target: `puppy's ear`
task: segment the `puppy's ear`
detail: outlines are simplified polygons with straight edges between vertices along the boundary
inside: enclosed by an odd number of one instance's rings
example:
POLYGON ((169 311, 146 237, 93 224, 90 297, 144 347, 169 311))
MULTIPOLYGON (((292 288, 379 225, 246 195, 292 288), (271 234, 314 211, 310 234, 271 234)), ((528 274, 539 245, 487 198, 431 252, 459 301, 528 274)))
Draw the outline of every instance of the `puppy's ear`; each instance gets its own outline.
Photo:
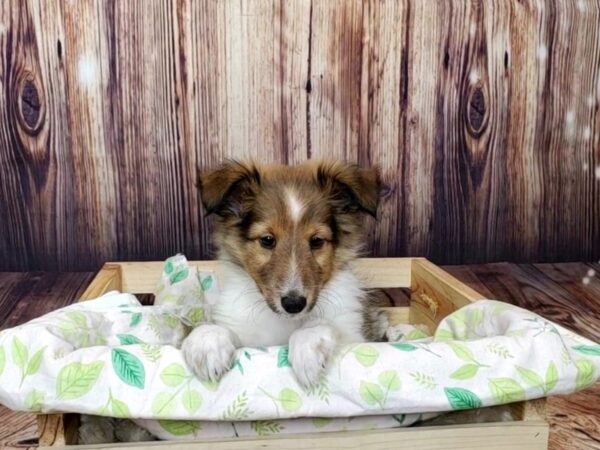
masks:
POLYGON ((317 181, 329 197, 336 210, 340 213, 346 213, 365 212, 376 217, 381 185, 380 177, 378 168, 361 168, 356 165, 337 162, 322 162, 317 167, 317 181))
POLYGON ((254 163, 245 163, 232 160, 227 162, 217 169, 198 173, 198 186, 203 204, 208 214, 214 213, 222 217, 232 216, 241 217, 245 211, 247 205, 256 194, 261 178, 259 170, 254 163))

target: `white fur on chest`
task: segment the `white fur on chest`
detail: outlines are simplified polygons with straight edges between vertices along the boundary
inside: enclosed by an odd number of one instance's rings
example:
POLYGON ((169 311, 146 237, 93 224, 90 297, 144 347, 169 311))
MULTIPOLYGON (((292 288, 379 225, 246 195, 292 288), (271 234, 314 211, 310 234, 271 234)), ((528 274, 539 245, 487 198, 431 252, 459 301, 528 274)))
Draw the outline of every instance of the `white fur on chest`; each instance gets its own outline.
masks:
POLYGON ((241 268, 231 263, 221 262, 220 281, 222 290, 219 300, 211 309, 211 318, 213 323, 227 328, 237 336, 239 346, 270 346, 287 344, 292 333, 307 322, 317 322, 334 326, 339 333, 339 344, 362 342, 363 304, 364 292, 358 279, 348 270, 338 271, 322 290, 316 305, 311 312, 301 318, 292 320, 281 314, 274 313, 267 305, 253 279, 241 268))

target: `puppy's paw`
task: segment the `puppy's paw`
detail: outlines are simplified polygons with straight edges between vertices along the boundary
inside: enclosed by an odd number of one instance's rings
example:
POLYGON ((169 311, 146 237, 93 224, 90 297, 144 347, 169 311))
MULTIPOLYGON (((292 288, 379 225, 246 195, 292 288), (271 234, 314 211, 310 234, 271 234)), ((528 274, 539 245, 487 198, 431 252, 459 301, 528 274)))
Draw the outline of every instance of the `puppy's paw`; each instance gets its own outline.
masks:
POLYGON ((214 381, 218 381, 224 373, 228 371, 231 366, 235 348, 230 331, 217 325, 201 325, 194 329, 183 342, 181 348, 184 358, 191 369, 200 379, 214 381))
POLYGON ((298 329, 291 335, 289 343, 289 353, 288 357, 293 369, 299 384, 305 388, 309 388, 318 384, 322 376, 329 361, 335 350, 337 342, 335 330, 328 325, 316 325, 316 326, 298 329))

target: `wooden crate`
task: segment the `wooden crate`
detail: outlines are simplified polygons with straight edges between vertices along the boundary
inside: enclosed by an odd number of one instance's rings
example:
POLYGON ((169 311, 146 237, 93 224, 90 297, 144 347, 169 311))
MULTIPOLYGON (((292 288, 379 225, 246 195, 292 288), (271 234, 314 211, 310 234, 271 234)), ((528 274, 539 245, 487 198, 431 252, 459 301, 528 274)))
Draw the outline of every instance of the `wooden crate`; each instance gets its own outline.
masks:
MULTIPOLYGON (((225 449, 298 449, 327 448, 362 449, 479 449, 519 449, 530 450, 547 449, 549 426, 545 419, 545 399, 515 403, 511 407, 516 420, 510 422, 484 423, 392 429, 373 431, 356 431, 286 435, 267 437, 178 442, 177 448, 194 450, 225 449)), ((370 288, 410 288, 410 306, 384 308, 392 323, 413 323, 426 325, 433 331, 441 319, 462 306, 484 297, 424 258, 366 258, 355 261, 355 269, 370 288)), ((161 273, 163 262, 125 262, 105 264, 81 297, 80 301, 93 299, 111 290, 117 290, 137 294, 154 292, 161 273)), ((39 415, 39 446, 53 449, 75 444, 79 418, 77 414, 39 415)), ((124 449, 169 448, 174 443, 164 442, 132 443, 108 445, 124 449)), ((214 261, 198 261, 190 263, 202 270, 216 270, 218 275, 218 264, 214 261)), ((76 446, 76 448, 103 448, 98 446, 76 446)))

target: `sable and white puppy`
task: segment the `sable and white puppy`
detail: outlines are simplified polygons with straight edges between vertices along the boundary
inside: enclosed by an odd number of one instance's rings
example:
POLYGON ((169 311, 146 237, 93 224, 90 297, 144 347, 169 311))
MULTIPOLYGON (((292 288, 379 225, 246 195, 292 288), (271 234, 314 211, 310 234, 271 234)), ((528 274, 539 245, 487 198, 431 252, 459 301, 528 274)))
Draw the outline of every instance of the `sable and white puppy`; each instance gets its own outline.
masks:
MULTIPOLYGON (((310 162, 293 167, 260 165, 232 161, 213 171, 201 174, 199 182, 202 200, 207 212, 218 216, 214 235, 220 261, 222 291, 218 302, 211 310, 212 323, 197 326, 182 343, 182 352, 189 366, 202 379, 216 380, 229 370, 235 349, 244 346, 289 345, 289 359, 299 382, 306 387, 317 384, 338 345, 356 342, 383 340, 387 325, 386 317, 378 311, 376 298, 367 292, 348 266, 357 257, 364 241, 362 234, 363 212, 375 217, 379 195, 378 171, 339 162, 310 162)), ((152 440, 154 436, 131 421, 84 415, 79 430, 79 444, 152 440)))
POLYGON ((202 379, 217 380, 230 368, 235 349, 244 346, 289 345, 289 359, 298 380, 305 388, 318 383, 328 362, 340 344, 382 340, 387 324, 383 315, 378 312, 376 302, 364 289, 360 281, 351 271, 349 263, 358 256, 364 240, 362 233, 362 213, 375 216, 378 203, 380 182, 377 170, 339 162, 309 162, 293 167, 244 163, 232 161, 215 170, 200 174, 199 181, 202 200, 207 212, 218 216, 214 236, 223 270, 221 274, 223 289, 219 302, 212 309, 211 324, 200 325, 192 331, 182 344, 183 355, 191 369, 202 379))

